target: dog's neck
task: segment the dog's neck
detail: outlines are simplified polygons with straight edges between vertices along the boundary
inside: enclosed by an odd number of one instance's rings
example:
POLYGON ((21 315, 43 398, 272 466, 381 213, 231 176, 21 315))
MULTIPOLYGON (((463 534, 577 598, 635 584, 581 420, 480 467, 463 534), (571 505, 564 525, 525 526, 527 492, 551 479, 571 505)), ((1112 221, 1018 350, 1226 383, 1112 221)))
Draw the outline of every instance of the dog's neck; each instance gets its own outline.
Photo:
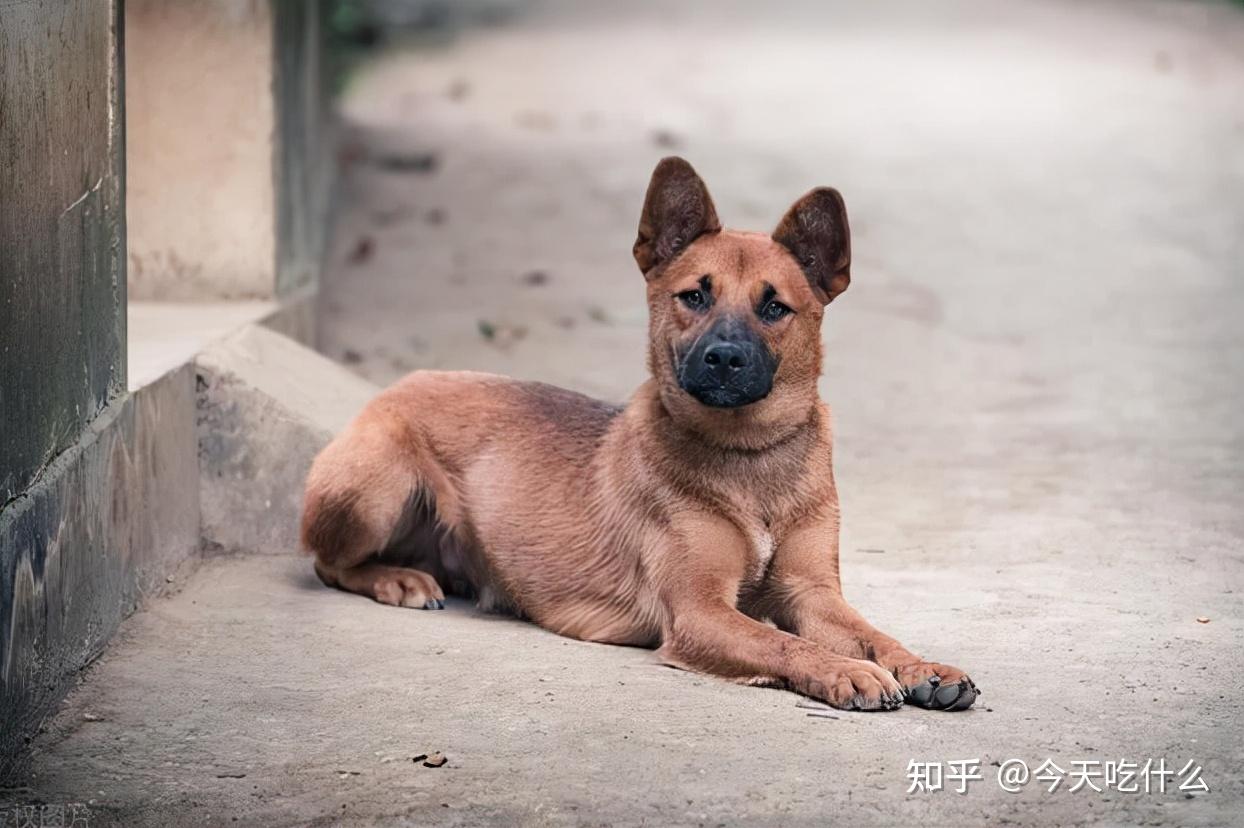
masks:
POLYGON ((807 403, 794 405, 791 400, 767 399, 742 408, 728 409, 714 409, 703 406, 676 387, 668 387, 655 378, 645 383, 636 394, 635 401, 650 408, 653 424, 671 440, 697 443, 713 451, 758 454, 778 450, 809 430, 815 431, 819 400, 814 386, 807 393, 799 395, 807 403))

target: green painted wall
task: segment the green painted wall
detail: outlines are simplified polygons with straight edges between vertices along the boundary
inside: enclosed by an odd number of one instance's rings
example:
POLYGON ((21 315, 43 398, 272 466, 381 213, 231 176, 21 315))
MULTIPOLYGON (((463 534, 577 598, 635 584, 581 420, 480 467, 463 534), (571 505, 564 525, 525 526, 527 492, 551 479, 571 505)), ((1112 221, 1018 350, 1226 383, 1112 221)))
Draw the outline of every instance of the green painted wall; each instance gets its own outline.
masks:
POLYGON ((86 425, 125 388, 124 134, 121 104, 123 87, 120 0, 6 0, 0 3, 0 510, 23 491, 51 460, 78 440, 86 425))

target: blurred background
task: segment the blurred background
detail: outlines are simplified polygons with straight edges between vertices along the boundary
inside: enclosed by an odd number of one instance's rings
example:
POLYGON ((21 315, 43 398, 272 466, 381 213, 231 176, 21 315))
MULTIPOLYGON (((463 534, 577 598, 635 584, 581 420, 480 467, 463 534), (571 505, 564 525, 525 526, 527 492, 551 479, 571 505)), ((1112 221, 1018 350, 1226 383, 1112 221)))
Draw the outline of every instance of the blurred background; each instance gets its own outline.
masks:
MULTIPOLYGON (((961 518, 966 498, 984 506, 964 540, 975 547, 992 524, 1012 539, 1023 516, 1039 546, 1058 525, 1095 525, 1129 507, 1187 520, 1196 531, 1241 526, 1235 466, 1243 448, 1237 396, 1244 344, 1237 318, 1244 292, 1244 41, 1240 6, 1191 3, 548 3, 436 4, 374 2, 339 5, 332 19, 348 59, 339 78, 342 179, 334 244, 323 290, 321 348, 373 381, 386 384, 410 369, 460 367, 538 378, 620 401, 642 380, 646 317, 642 282, 629 254, 648 173, 661 155, 683 154, 705 178, 728 227, 769 230, 792 200, 815 185, 830 184, 844 192, 853 226, 855 263, 851 290, 827 313, 825 397, 838 413, 840 467, 851 500, 885 492, 849 522, 875 519, 900 533, 961 518)), ((1127 517, 1118 531, 1147 534, 1127 517)), ((1128 554, 1120 538, 1111 557, 1128 554)))
POLYGON ((328 824, 347 803, 365 820, 410 819, 414 807, 448 805, 447 820, 628 823, 814 822, 833 812, 867 823, 1227 823, 1244 800, 1238 693, 1244 610, 1244 4, 1193 0, 940 2, 552 2, 548 0, 211 0, 0 2, 0 423, 0 775, 14 781, 12 802, 91 800, 120 825, 176 820, 193 801, 246 822, 328 824), (967 668, 986 695, 969 716, 849 717, 826 738, 785 697, 655 670, 647 653, 573 644, 453 606, 435 622, 322 590, 296 555, 301 482, 312 456, 378 388, 415 369, 470 369, 537 379, 622 402, 645 377, 645 285, 630 255, 647 178, 659 158, 683 155, 705 178, 726 226, 768 231, 801 193, 828 184, 844 193, 854 234, 852 286, 826 313, 824 397, 834 410, 845 592, 870 619, 920 652, 967 668), (1197 759, 1206 766, 1210 795, 1041 799, 1037 795, 906 798, 907 760, 1013 757, 1197 759), (407 777, 411 745, 447 749, 456 768, 433 784, 407 777))

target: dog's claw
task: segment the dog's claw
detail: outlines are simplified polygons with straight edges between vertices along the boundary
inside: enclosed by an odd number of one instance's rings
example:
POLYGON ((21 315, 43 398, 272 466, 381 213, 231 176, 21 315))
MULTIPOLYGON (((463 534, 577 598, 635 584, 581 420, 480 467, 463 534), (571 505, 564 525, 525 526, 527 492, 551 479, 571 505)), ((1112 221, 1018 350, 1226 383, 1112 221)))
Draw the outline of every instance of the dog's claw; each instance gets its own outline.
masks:
POLYGON ((437 599, 428 599, 423 606, 423 609, 428 610, 439 609, 443 609, 443 603, 437 599))
POLYGON ((883 692, 876 701, 867 700, 864 696, 858 694, 852 697, 844 709, 863 712, 896 710, 904 705, 902 691, 892 694, 883 692))

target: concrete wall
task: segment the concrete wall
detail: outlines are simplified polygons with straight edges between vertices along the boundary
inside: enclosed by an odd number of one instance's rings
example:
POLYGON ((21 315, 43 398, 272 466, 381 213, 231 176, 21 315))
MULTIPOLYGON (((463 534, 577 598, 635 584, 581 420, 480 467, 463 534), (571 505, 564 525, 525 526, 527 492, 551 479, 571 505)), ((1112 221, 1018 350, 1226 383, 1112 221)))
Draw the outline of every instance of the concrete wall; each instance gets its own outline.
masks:
MULTIPOLYGON (((228 362, 217 363, 206 387, 188 361, 127 387, 126 344, 150 348, 153 342, 126 343, 127 231, 131 297, 222 298, 284 296, 269 316, 270 325, 305 339, 312 337, 312 296, 324 239, 328 147, 320 82, 320 4, 286 0, 130 0, 80 0, 0 0, 0 773, 1 788, 23 759, 22 745, 61 697, 76 673, 100 652, 123 618, 180 567, 191 565, 202 553, 204 483, 211 481, 213 545, 291 545, 299 481, 294 479, 330 432, 322 427, 280 430, 291 418, 237 382, 228 362), (240 535, 214 529, 244 519, 265 527, 263 511, 228 514, 230 491, 279 495, 280 533, 240 535), (284 441, 247 448, 246 441, 275 435, 284 441), (233 429, 218 440, 208 424, 233 429), (225 388, 237 388, 239 401, 230 402, 225 388)), ((258 341, 287 341, 266 330, 258 341)))
POLYGON ((0 786, 15 771, 24 741, 54 707, 77 672, 100 653, 123 619, 148 595, 167 587, 165 577, 196 555, 200 546, 199 486, 193 366, 186 365, 133 394, 113 401, 69 450, 61 454, 24 496, 0 513, 0 749, 0 786))
POLYGON ((275 95, 277 102, 277 126, 276 195, 277 199, 276 292, 284 296, 317 284, 327 241, 328 205, 333 160, 330 152, 332 132, 325 95, 328 85, 322 26, 325 2, 275 2, 275 95))
POLYGON ((268 298, 274 293, 275 221, 272 163, 276 124, 272 92, 273 37, 271 4, 265 0, 211 0, 191 3, 162 0, 128 0, 126 12, 127 71, 126 106, 130 176, 127 208, 130 222, 129 257, 131 295, 138 299, 268 298))
POLYGON ((119 3, 106 0, 26 1, 0 3, 0 456, 0 509, 24 490, 54 458, 77 441, 84 427, 125 387, 125 242, 122 83, 119 3))
POLYGON ((326 177, 319 27, 321 3, 292 0, 129 0, 126 8, 129 251, 131 296, 141 300, 202 300, 276 297, 316 282, 323 244, 326 177))
POLYGON ((126 396, 123 23, 120 0, 17 1, 0 3, 0 433, 0 743, 0 779, 5 775, 24 737, 50 708, 71 676, 96 655, 140 594, 161 584, 170 558, 184 559, 198 547, 198 533, 193 372, 183 368, 180 383, 168 381, 137 397, 126 396))

